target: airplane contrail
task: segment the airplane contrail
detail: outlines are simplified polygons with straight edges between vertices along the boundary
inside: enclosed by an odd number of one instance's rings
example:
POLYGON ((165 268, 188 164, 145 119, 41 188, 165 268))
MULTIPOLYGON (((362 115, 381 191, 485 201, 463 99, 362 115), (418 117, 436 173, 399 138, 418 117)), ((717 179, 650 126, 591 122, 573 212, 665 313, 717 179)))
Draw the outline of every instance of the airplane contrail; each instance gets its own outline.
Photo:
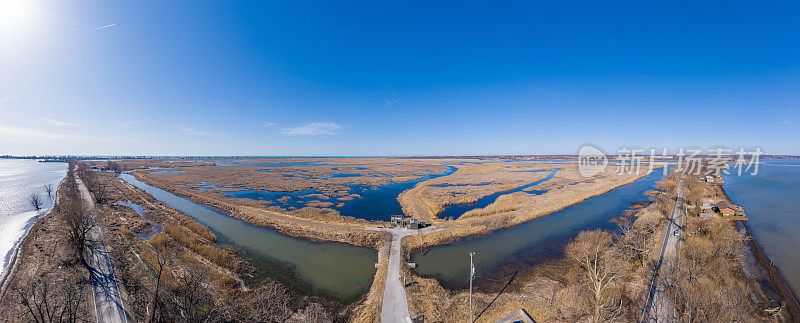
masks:
POLYGON ((96 28, 93 30, 98 30, 107 28, 112 27, 117 25, 115 24, 110 24, 108 25, 96 28))

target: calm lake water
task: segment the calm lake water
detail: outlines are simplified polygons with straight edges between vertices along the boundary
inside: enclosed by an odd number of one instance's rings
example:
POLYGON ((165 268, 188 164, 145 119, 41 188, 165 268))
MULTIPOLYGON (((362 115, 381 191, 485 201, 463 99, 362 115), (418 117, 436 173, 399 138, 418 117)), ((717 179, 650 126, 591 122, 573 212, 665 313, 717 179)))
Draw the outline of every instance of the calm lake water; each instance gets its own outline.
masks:
POLYGON ((157 199, 184 213, 188 214, 217 233, 220 243, 232 245, 244 251, 246 257, 260 270, 259 274, 275 278, 285 284, 296 288, 307 289, 313 294, 334 298, 345 303, 355 301, 360 295, 368 290, 376 270, 373 265, 377 260, 377 254, 374 250, 342 243, 332 242, 319 243, 304 239, 290 237, 272 229, 254 225, 226 215, 218 211, 144 183, 127 174, 121 174, 120 177, 150 194, 157 199))
POLYGON ((751 233, 761 249, 766 255, 779 268, 797 295, 800 286, 800 234, 800 168, 800 160, 763 160, 757 175, 750 176, 748 171, 740 177, 734 174, 725 176, 725 189, 732 201, 736 204, 744 207, 749 218, 748 223, 751 233))
POLYGON ((65 176, 67 171, 67 163, 41 163, 36 160, 6 159, 0 159, 0 258, 0 278, 3 275, 17 244, 36 220, 37 213, 28 201, 28 197, 33 193, 39 194, 45 207, 38 214, 46 214, 52 206, 53 200, 49 198, 44 189, 44 184, 53 184, 53 195, 59 183, 65 176))
POLYGON ((616 189, 603 195, 593 197, 584 202, 516 226, 496 231, 485 235, 463 238, 453 243, 432 248, 423 256, 419 253, 414 254, 411 261, 417 264, 416 273, 424 276, 437 278, 444 286, 453 289, 462 289, 468 276, 469 260, 469 251, 475 252, 474 261, 476 268, 476 284, 486 286, 495 285, 513 271, 539 264, 563 255, 563 246, 582 230, 597 229, 612 229, 616 227, 610 220, 623 214, 630 206, 630 202, 647 200, 643 193, 654 188, 655 182, 663 176, 663 172, 659 170, 648 175, 631 184, 616 189))

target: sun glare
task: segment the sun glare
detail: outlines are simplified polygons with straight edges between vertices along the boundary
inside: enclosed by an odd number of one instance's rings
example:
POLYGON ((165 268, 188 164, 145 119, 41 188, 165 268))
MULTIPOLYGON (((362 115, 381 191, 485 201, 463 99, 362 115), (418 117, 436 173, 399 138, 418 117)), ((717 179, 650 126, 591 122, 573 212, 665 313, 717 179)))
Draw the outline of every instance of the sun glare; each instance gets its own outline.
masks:
POLYGON ((26 32, 32 27, 36 11, 30 1, 22 0, 0 0, 0 25, 7 37, 13 38, 24 37, 26 32))

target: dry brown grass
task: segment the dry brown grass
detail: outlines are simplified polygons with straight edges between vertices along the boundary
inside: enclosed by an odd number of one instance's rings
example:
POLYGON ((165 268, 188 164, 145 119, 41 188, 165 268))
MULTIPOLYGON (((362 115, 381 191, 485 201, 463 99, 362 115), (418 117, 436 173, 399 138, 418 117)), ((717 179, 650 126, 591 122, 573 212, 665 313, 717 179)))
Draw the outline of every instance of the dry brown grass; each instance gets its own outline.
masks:
MULTIPOLYGON (((43 216, 39 217, 19 244, 17 252, 3 277, 0 289, 0 322, 34 321, 33 317, 25 316, 25 306, 21 303, 20 292, 29 291, 33 283, 45 283, 50 286, 49 299, 50 304, 61 303, 71 295, 76 296, 80 303, 78 310, 81 319, 89 321, 94 320, 94 313, 89 311, 92 307, 91 289, 88 283, 89 274, 75 253, 70 241, 66 216, 59 213, 58 208, 54 208, 51 212, 43 216)), ((67 194, 67 178, 59 184, 56 190, 59 197, 59 203, 66 202, 75 194, 67 194)))
POLYGON ((629 184, 646 175, 644 174, 625 176, 607 176, 592 182, 585 182, 577 173, 577 168, 560 172, 551 184, 550 180, 540 185, 552 188, 549 192, 539 195, 516 194, 519 204, 515 206, 509 195, 501 196, 503 201, 495 207, 491 205, 483 210, 476 210, 469 216, 463 216, 455 221, 447 221, 439 224, 440 230, 423 235, 413 235, 404 240, 404 247, 408 250, 420 249, 432 246, 451 242, 458 238, 473 235, 488 233, 498 229, 516 225, 557 211, 582 202, 591 197, 606 193, 618 187, 629 184), (564 181, 577 185, 558 185, 564 181), (553 188, 559 186, 564 186, 558 190, 553 188), (507 207, 508 211, 502 212, 507 207))
POLYGON ((202 238, 185 227, 177 224, 168 224, 163 227, 163 231, 171 237, 183 245, 188 247, 193 245, 202 244, 205 242, 202 238))
MULTIPOLYGON (((705 299, 702 306, 704 313, 713 315, 702 320, 710 320, 714 317, 740 321, 781 321, 783 316, 770 318, 759 315, 757 311, 751 311, 754 305, 750 297, 762 296, 759 285, 745 276, 735 257, 735 251, 746 247, 741 244, 741 237, 729 220, 689 218, 686 224, 687 236, 682 256, 689 255, 697 263, 692 272, 698 279, 681 287, 687 292, 705 299)), ((522 270, 509 287, 476 322, 492 322, 520 308, 524 309, 537 321, 585 321, 591 318, 591 300, 585 293, 580 269, 571 260, 566 258, 522 270)), ((645 265, 641 265, 635 258, 617 258, 618 281, 614 291, 623 307, 617 321, 636 321, 653 272, 651 264, 657 259, 667 221, 664 213, 674 192, 662 192, 655 195, 666 203, 655 202, 634 212, 636 232, 647 234, 646 242, 645 265)), ((468 311, 466 291, 450 291, 443 288, 433 279, 414 277, 415 284, 407 288, 410 310, 416 315, 424 315, 427 321, 457 322, 466 320, 468 311)), ((496 294, 496 289, 491 293, 475 292, 476 314, 481 311, 496 294)), ((676 185, 660 185, 661 189, 674 190, 676 185)), ((622 257, 623 253, 610 253, 622 257)), ((684 262, 683 269, 690 268, 684 262)))
MULTIPOLYGON (((547 177, 547 172, 518 172, 522 168, 506 163, 490 163, 481 165, 459 165, 457 171, 451 175, 434 179, 418 184, 412 189, 402 193, 398 198, 406 215, 433 223, 442 223, 443 221, 436 216, 448 205, 473 203, 483 197, 500 192, 510 190, 547 177)), ((526 170, 545 170, 549 166, 536 163, 534 166, 523 168, 526 170)))
POLYGON ((461 218, 479 217, 514 211, 521 208, 520 195, 526 193, 516 193, 514 194, 502 195, 493 203, 484 208, 471 210, 463 214, 461 218))
POLYGON ((162 232, 160 232, 155 234, 150 237, 149 242, 154 248, 158 248, 165 247, 168 242, 169 242, 169 238, 166 233, 162 232))
MULTIPOLYGON (((152 185, 189 199, 196 203, 211 206, 226 211, 228 215, 256 225, 275 228, 285 234, 297 237, 301 237, 319 241, 336 241, 374 248, 379 240, 380 234, 374 231, 363 230, 363 226, 369 224, 369 221, 347 217, 337 216, 338 212, 321 215, 316 211, 303 212, 314 208, 304 208, 299 210, 292 215, 279 212, 270 207, 266 209, 259 207, 254 207, 246 205, 242 205, 225 198, 218 199, 177 188, 152 180, 147 175, 135 174, 140 179, 152 185)), ((331 209, 320 209, 332 212, 331 209)))

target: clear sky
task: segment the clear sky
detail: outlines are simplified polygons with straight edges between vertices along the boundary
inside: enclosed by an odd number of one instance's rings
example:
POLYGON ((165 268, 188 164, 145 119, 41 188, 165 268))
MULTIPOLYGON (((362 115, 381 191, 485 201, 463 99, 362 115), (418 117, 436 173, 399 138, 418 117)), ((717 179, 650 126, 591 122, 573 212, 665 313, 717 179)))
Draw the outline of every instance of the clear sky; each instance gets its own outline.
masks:
POLYGON ((760 147, 767 153, 800 154, 800 6, 797 1, 541 1, 502 2, 434 1, 254 1, 248 4, 190 1, 94 1, 0 0, 0 154, 265 155, 427 155, 576 153, 580 144, 592 143, 612 152, 621 147, 760 147))

